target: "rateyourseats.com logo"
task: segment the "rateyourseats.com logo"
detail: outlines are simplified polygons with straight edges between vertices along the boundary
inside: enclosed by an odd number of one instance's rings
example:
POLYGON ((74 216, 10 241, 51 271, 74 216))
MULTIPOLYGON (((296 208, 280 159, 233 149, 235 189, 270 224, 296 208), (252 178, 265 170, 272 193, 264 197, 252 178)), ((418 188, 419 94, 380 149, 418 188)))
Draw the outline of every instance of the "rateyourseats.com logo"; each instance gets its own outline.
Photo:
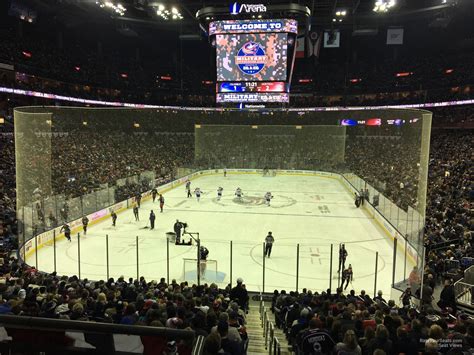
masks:
POLYGON ((262 4, 240 4, 236 2, 234 2, 234 3, 230 5, 230 13, 233 15, 237 15, 241 13, 257 13, 266 12, 266 6, 262 4))

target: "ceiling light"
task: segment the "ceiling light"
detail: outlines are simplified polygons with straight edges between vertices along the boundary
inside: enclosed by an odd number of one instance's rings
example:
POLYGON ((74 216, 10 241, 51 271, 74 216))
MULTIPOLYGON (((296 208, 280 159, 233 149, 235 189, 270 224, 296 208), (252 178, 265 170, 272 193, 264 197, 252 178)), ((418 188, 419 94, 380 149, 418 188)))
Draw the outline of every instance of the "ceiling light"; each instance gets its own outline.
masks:
POLYGON ((178 14, 179 12, 174 6, 171 10, 172 13, 174 14, 178 14))
POLYGON ((396 0, 376 0, 373 10, 375 12, 386 12, 391 8, 396 5, 396 0))

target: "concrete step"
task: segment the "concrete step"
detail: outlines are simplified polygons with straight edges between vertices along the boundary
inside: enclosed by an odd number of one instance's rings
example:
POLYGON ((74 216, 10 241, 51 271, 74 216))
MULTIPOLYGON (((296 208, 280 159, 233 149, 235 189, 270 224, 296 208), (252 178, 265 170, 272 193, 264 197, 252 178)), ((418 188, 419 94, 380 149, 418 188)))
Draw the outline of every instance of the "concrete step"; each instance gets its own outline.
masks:
MULTIPOLYGON (((259 302, 250 302, 249 312, 246 317, 247 322, 246 326, 249 336, 249 342, 247 354, 250 355, 261 355, 265 354, 268 355, 270 349, 265 349, 265 340, 259 310, 260 312, 259 302)), ((292 355, 292 352, 288 348, 285 336, 281 330, 275 328, 274 333, 280 342, 281 350, 281 355, 292 355)), ((275 325, 273 313, 269 313, 270 318, 275 325)))
POLYGON ((268 355, 268 350, 265 349, 265 339, 263 335, 263 329, 261 325, 259 310, 259 304, 257 303, 255 304, 250 304, 249 311, 246 317, 246 327, 249 338, 249 342, 248 347, 247 354, 255 355, 264 354, 268 355))

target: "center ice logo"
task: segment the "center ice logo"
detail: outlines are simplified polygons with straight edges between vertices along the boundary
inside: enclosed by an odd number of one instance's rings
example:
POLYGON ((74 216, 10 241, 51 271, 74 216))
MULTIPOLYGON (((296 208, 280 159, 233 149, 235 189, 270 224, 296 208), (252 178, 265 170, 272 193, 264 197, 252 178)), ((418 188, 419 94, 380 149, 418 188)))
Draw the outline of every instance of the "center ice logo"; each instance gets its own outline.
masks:
POLYGON ((265 52, 259 43, 253 42, 251 41, 244 44, 240 49, 236 57, 236 63, 241 71, 245 74, 254 75, 260 72, 264 68, 266 59, 265 52))
POLYGON ((234 202, 238 204, 249 205, 263 205, 265 201, 264 200, 263 198, 251 196, 245 196, 241 198, 234 198, 234 202))

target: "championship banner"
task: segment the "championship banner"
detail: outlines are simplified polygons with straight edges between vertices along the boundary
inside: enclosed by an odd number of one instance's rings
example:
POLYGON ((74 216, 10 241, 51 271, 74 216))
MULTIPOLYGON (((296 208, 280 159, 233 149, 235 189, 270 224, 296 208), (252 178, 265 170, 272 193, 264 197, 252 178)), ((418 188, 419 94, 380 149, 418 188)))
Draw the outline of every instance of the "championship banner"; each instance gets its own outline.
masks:
POLYGON ((390 28, 388 29, 387 30, 387 40, 386 44, 389 45, 402 45, 403 43, 404 29, 402 28, 390 28))
POLYGON ((340 46, 340 34, 339 30, 333 30, 329 31, 325 31, 324 34, 324 48, 339 48, 340 46))

